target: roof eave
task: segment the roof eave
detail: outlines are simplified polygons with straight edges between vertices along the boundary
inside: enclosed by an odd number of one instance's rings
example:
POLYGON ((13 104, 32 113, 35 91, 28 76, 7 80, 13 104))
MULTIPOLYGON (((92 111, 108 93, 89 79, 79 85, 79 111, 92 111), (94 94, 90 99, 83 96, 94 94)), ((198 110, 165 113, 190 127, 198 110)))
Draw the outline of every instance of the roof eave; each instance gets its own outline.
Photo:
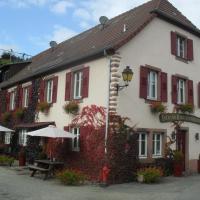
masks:
POLYGON ((166 21, 179 27, 193 34, 198 37, 200 37, 200 30, 193 28, 175 19, 170 16, 159 10, 156 9, 151 12, 157 14, 157 18, 158 17, 166 21))

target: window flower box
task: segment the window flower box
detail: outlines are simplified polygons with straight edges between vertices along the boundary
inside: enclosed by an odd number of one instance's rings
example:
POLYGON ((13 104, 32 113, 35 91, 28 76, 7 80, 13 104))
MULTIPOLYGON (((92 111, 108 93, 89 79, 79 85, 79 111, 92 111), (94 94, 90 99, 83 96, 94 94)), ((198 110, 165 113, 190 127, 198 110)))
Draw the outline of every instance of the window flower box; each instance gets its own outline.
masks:
POLYGON ((166 111, 166 106, 165 106, 160 102, 154 102, 150 104, 150 109, 153 114, 160 113, 162 113, 166 111))
POLYGON ((17 119, 22 119, 24 115, 25 109, 19 108, 14 112, 14 117, 17 119))
POLYGON ((2 114, 2 121, 6 123, 7 122, 11 119, 12 115, 11 112, 6 112, 2 114))
POLYGON ((78 113, 79 109, 79 103, 76 101, 70 101, 70 102, 65 104, 63 107, 63 108, 67 114, 74 114, 74 115, 78 113))
POLYGON ((39 104, 38 102, 37 110, 45 114, 48 114, 49 112, 49 110, 51 106, 51 104, 46 102, 40 102, 39 104))
POLYGON ((194 106, 191 104, 184 104, 182 105, 177 105, 175 108, 177 112, 188 113, 190 114, 194 112, 194 106))

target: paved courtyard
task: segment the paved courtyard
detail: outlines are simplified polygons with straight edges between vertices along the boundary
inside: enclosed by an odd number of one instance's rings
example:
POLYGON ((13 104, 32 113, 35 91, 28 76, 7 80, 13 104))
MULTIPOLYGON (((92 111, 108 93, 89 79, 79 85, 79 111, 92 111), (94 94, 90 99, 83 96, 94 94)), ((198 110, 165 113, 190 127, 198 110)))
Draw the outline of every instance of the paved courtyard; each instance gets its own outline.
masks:
POLYGON ((52 180, 43 181, 41 176, 37 176, 33 178, 29 177, 29 172, 19 172, 6 168, 0 167, 0 200, 123 200, 181 200, 200 200, 200 176, 192 176, 180 178, 174 178, 172 177, 166 178, 159 184, 148 185, 135 183, 114 185, 106 188, 102 188, 97 186, 87 186, 69 187, 61 185, 56 180, 50 179, 52 180))

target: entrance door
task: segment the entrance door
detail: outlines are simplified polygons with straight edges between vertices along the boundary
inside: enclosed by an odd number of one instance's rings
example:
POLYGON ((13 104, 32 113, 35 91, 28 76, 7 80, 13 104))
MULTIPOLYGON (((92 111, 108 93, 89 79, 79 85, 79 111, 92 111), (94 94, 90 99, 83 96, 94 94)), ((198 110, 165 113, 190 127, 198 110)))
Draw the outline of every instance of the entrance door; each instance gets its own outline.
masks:
POLYGON ((183 167, 184 171, 185 169, 185 160, 186 148, 186 144, 185 146, 186 142, 186 131, 182 130, 179 130, 177 136, 176 144, 177 146, 177 150, 182 152, 184 156, 183 167))

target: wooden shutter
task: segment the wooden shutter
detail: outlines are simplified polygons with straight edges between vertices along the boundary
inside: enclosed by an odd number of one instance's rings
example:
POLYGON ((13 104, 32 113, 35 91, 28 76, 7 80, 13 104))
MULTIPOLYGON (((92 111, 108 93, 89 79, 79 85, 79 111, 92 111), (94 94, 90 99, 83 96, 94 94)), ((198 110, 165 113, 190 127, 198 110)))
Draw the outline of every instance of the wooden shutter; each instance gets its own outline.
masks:
POLYGON ((188 104, 192 104, 193 106, 194 102, 193 91, 193 81, 191 80, 187 80, 188 95, 188 104))
POLYGON ((10 109, 10 94, 7 90, 6 97, 6 107, 7 113, 10 109))
POLYGON ((19 85, 18 88, 17 93, 18 91, 18 105, 15 106, 21 108, 22 108, 23 96, 23 90, 22 85, 19 85))
POLYGON ((29 100, 28 104, 31 105, 33 96, 33 86, 32 83, 29 87, 29 100))
POLYGON ((193 40, 189 39, 187 39, 187 59, 190 61, 192 61, 194 56, 193 55, 193 40))
POLYGON ((172 76, 172 102, 173 104, 177 104, 177 77, 176 76, 172 76))
POLYGON ((171 53, 172 55, 176 55, 177 50, 176 39, 177 41, 177 36, 175 32, 171 31, 171 53))
POLYGON ((142 66, 140 68, 140 98, 142 98, 146 99, 147 98, 147 94, 148 78, 148 69, 146 67, 142 66))
POLYGON ((167 84, 167 73, 161 72, 161 101, 163 102, 167 102, 168 97, 167 84))
POLYGON ((57 99, 57 95, 58 83, 58 76, 57 76, 53 78, 53 89, 52 102, 55 103, 56 103, 57 99))
POLYGON ((45 86, 45 81, 43 80, 41 80, 40 85, 40 93, 39 98, 40 96, 40 102, 44 102, 44 98, 45 86))
POLYGON ((70 131, 70 127, 68 126, 64 126, 64 131, 70 132, 68 131, 70 131))
POLYGON ((71 85, 72 79, 72 73, 70 72, 68 73, 66 73, 66 78, 65 93, 65 101, 67 101, 71 99, 71 91, 72 83, 71 85))
POLYGON ((89 67, 87 67, 83 69, 83 75, 82 90, 82 97, 84 98, 88 97, 89 85, 89 67))

